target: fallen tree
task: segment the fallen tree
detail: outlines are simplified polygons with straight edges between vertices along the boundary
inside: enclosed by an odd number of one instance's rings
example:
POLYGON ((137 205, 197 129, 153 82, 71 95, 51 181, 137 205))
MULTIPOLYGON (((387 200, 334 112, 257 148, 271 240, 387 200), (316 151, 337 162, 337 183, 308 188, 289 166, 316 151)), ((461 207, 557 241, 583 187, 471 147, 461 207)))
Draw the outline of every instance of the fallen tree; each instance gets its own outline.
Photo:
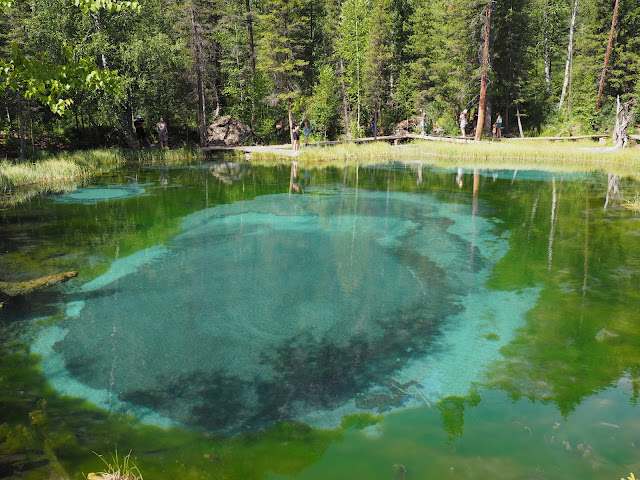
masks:
POLYGON ((78 272, 74 270, 71 271, 54 274, 20 282, 6 282, 0 281, 0 306, 7 297, 11 297, 30 294, 34 291, 49 287, 68 281, 68 280, 77 276, 78 272))

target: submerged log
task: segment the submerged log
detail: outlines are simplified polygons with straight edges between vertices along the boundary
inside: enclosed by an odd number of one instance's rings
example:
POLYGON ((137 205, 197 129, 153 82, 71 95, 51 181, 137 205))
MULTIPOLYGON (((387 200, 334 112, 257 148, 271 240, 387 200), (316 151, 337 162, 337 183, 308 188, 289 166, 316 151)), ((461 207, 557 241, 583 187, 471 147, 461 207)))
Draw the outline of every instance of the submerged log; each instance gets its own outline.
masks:
POLYGON ((36 290, 50 287, 65 282, 79 275, 77 271, 72 270, 67 272, 59 273, 21 282, 4 282, 0 281, 0 292, 10 297, 29 294, 36 290))

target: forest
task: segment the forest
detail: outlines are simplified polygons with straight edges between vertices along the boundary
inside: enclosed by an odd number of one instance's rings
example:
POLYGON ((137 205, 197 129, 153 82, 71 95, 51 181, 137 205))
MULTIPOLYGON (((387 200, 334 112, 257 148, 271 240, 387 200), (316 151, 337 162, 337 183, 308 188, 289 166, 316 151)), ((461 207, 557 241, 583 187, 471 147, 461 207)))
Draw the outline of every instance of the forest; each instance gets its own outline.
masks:
POLYGON ((252 128, 255 143, 289 143, 291 125, 310 115, 315 139, 352 138, 367 135, 372 111, 377 110, 379 134, 391 133, 401 121, 413 129, 422 111, 426 112, 428 133, 458 136, 457 118, 464 108, 474 117, 483 103, 482 116, 492 120, 501 112, 505 134, 568 135, 610 131, 615 121, 616 101, 631 102, 640 97, 640 2, 634 0, 142 0, 2 0, 0 24, 0 85, 4 94, 0 122, 0 155, 15 158, 22 140, 27 156, 42 150, 92 148, 118 145, 135 147, 132 125, 135 116, 142 115, 150 128, 162 115, 169 127, 171 144, 204 144, 207 125, 219 116, 231 115, 252 128))

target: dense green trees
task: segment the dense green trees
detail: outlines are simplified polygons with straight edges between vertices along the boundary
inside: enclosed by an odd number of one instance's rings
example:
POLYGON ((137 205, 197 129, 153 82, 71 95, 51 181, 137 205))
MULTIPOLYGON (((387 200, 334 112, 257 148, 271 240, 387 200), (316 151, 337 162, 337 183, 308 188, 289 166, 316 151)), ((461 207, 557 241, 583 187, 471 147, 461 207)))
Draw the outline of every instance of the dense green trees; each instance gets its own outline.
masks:
POLYGON ((217 115, 232 115, 253 127, 257 142, 289 141, 291 124, 310 114, 317 138, 364 135, 372 108, 379 112, 379 132, 389 133, 402 119, 416 119, 421 108, 427 111, 429 125, 456 136, 456 121, 462 108, 478 114, 481 76, 486 71, 486 124, 490 125, 498 111, 502 113, 507 133, 517 133, 517 114, 528 133, 555 126, 553 133, 602 130, 612 127, 617 95, 624 101, 640 97, 640 5, 634 0, 618 0, 617 17, 610 36, 616 0, 391 0, 279 0, 146 0, 138 2, 107 0, 32 0, 26 3, 2 0, 0 26, 0 88, 4 92, 0 130, 5 146, 23 137, 54 136, 77 143, 82 139, 93 145, 132 141, 131 124, 133 115, 141 114, 155 123, 155 117, 164 116, 171 128, 173 142, 203 140, 204 129, 217 115), (604 76, 600 111, 595 107, 609 39, 612 45, 604 76), (489 8, 491 12, 487 64, 483 68, 483 51, 489 8))

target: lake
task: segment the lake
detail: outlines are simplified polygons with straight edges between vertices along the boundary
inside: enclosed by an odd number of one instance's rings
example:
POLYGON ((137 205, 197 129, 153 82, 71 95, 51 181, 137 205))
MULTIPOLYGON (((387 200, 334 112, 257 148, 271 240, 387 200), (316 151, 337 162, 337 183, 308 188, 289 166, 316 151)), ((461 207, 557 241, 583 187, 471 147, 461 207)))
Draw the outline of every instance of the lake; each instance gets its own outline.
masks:
POLYGON ((95 453, 120 464, 128 453, 145 478, 318 479, 488 478, 497 479, 618 479, 640 470, 640 216, 623 206, 640 188, 630 179, 594 173, 435 168, 417 161, 318 168, 289 163, 270 167, 224 161, 183 168, 133 167, 0 212, 0 280, 19 281, 74 269, 80 275, 62 285, 6 301, 0 312, 0 477, 34 479, 56 474, 76 479, 107 468, 95 453))

